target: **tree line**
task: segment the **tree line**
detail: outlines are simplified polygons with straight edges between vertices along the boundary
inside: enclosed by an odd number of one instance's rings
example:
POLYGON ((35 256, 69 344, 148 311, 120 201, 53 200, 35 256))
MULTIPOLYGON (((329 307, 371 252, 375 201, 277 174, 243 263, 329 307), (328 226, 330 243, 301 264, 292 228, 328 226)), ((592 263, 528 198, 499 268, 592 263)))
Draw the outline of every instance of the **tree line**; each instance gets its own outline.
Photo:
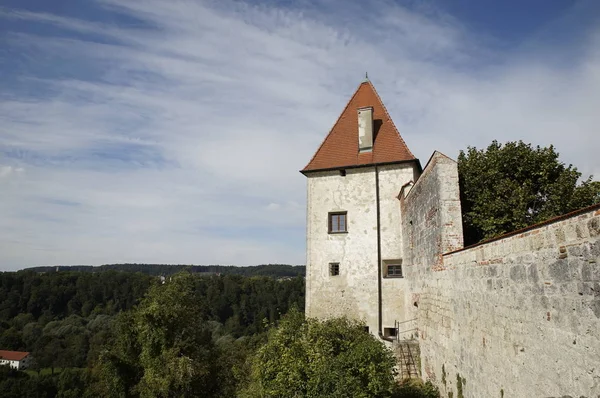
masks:
POLYGON ((243 267, 230 265, 193 265, 177 264, 179 265, 164 264, 123 263, 125 264, 107 264, 99 266, 78 265, 60 266, 40 266, 27 268, 27 271, 48 273, 69 271, 90 272, 94 273, 112 271, 139 272, 147 275, 158 276, 166 276, 175 274, 183 271, 191 273, 198 273, 204 275, 217 274, 226 275, 230 274, 248 276, 266 276, 278 278, 288 278, 305 275, 305 266, 301 265, 296 266, 284 264, 266 264, 254 266, 247 266, 243 267))

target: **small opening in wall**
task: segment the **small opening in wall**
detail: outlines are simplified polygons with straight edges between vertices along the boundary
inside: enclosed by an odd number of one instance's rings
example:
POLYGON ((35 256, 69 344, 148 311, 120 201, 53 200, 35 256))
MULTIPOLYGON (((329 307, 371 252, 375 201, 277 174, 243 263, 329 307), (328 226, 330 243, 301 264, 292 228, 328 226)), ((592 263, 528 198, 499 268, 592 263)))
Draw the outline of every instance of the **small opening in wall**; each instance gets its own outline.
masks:
POLYGON ((329 270, 330 276, 338 276, 340 271, 339 267, 339 263, 329 263, 329 270))
POLYGON ((397 333, 397 329, 395 328, 384 328, 384 336, 387 337, 396 337, 397 333))
POLYGON ((384 260, 383 264, 384 278, 403 278, 402 262, 401 258, 396 260, 384 260))
POLYGON ((416 302, 414 302, 413 305, 418 308, 418 303, 416 302))
POLYGON ((346 176, 346 171, 345 169, 341 169, 339 172, 342 177, 346 176))

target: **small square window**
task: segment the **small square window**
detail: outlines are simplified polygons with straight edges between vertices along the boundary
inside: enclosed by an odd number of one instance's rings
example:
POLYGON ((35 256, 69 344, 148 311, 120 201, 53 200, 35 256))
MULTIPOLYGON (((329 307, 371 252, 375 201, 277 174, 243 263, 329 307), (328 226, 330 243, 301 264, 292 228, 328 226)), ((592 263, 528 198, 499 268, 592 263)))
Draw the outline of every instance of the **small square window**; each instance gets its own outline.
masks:
POLYGON ((331 235, 331 233, 347 233, 347 212, 333 212, 329 213, 328 222, 328 231, 331 235))
POLYGON ((338 276, 339 274, 339 263, 329 263, 329 270, 330 276, 338 276))
POLYGON ((395 328, 384 328, 384 336, 387 337, 396 337, 397 333, 397 329, 395 328))
POLYGON ((392 278, 403 278, 402 261, 400 260, 384 260, 384 273, 385 277, 392 278))

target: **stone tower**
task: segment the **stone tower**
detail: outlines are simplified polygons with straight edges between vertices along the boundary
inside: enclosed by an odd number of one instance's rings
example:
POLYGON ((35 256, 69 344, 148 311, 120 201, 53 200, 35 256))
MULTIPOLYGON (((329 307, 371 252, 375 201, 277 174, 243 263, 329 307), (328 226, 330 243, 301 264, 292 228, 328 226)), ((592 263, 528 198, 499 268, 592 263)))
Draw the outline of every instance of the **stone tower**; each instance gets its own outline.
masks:
POLYGON ((403 257, 401 210, 398 196, 403 186, 418 179, 422 167, 405 144, 371 82, 367 80, 360 84, 331 130, 306 167, 301 171, 307 178, 307 248, 306 277, 306 314, 311 317, 324 318, 343 315, 365 321, 371 333, 386 337, 393 337, 395 321, 405 321, 405 305, 409 302, 407 281, 403 277, 402 261, 403 257))

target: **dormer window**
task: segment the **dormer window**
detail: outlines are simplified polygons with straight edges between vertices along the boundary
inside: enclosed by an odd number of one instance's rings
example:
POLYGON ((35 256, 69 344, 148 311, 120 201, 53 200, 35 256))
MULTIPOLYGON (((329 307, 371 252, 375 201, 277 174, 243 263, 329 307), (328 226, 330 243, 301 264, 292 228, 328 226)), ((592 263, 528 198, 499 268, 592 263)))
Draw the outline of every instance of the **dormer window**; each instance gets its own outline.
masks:
POLYGON ((358 132, 359 152, 364 152, 371 151, 373 147, 373 107, 364 107, 358 109, 358 132))

